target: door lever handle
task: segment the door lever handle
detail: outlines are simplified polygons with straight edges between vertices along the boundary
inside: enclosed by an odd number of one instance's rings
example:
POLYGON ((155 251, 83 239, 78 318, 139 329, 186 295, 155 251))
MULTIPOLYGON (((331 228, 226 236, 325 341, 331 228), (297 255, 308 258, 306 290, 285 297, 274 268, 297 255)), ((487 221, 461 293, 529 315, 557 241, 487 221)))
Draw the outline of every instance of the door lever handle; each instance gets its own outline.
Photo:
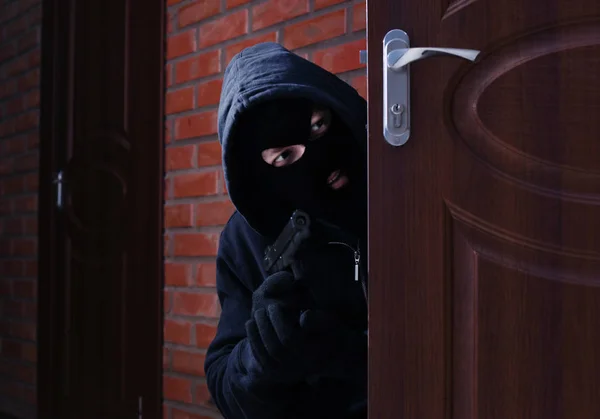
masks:
POLYGON ((388 32, 384 38, 383 44, 383 132, 385 140, 391 145, 396 146, 404 145, 409 140, 411 129, 410 118, 411 114, 410 101, 410 68, 409 64, 426 58, 443 55, 461 58, 466 60, 473 61, 478 57, 480 51, 468 49, 448 48, 411 48, 408 35, 402 30, 395 29, 388 32))
POLYGON ((475 61, 480 52, 480 51, 468 49, 448 48, 402 48, 391 51, 388 55, 388 67, 393 70, 398 70, 403 68, 409 64, 430 57, 447 55, 465 59, 471 61, 475 61))

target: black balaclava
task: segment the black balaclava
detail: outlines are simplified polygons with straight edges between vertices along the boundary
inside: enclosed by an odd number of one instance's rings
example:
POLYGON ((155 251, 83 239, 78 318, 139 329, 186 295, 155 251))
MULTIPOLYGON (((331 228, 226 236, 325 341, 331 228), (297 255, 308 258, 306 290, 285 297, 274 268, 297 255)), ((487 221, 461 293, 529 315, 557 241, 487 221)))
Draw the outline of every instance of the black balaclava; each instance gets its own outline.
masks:
POLYGON ((255 180, 256 187, 261 189, 269 202, 264 202, 272 210, 274 229, 278 232, 295 209, 305 210, 312 218, 318 218, 338 226, 359 239, 365 238, 366 227, 366 157, 353 133, 333 111, 329 129, 317 139, 311 140, 311 117, 316 104, 308 99, 296 98, 284 98, 273 100, 256 105, 243 113, 236 128, 236 135, 244 137, 237 152, 236 164, 240 158, 255 180), (301 144, 306 147, 302 158, 284 167, 275 167, 264 161, 260 153, 266 149, 287 146, 301 144), (336 170, 341 170, 349 179, 348 184, 338 190, 331 189, 326 180, 336 170))

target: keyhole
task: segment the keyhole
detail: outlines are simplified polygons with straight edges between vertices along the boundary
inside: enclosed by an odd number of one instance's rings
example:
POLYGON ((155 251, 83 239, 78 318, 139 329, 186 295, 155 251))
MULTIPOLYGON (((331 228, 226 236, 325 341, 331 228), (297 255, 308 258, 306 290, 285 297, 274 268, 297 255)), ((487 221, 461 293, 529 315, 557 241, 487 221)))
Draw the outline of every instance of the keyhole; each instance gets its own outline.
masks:
POLYGON ((404 105, 400 104, 393 104, 390 110, 392 114, 393 124, 395 128, 399 128, 402 126, 403 122, 403 114, 405 110, 405 109, 404 105))

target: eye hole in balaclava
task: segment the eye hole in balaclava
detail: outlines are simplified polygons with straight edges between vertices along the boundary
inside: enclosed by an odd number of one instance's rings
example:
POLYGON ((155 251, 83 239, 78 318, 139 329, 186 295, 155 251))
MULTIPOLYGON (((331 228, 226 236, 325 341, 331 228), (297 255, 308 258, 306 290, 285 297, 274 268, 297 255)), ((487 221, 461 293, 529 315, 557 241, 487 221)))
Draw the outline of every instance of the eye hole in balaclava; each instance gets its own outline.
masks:
MULTIPOLYGON (((242 114, 236 129, 239 144, 237 154, 251 172, 256 183, 253 187, 260 188, 272 207, 277 209, 277 224, 287 219, 295 209, 301 209, 309 213, 312 217, 321 218, 361 236, 366 216, 366 157, 353 133, 335 112, 310 100, 298 98, 286 98, 272 100, 254 106, 242 114)), ((283 226, 277 225, 278 230, 283 226)))

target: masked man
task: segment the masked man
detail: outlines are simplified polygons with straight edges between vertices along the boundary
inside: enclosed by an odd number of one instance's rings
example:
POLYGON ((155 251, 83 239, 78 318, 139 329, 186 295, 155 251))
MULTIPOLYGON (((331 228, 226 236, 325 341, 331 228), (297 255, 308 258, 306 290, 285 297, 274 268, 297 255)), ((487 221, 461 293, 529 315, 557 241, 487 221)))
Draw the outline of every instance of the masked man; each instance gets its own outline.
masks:
POLYGON ((222 309, 216 336, 207 352, 205 366, 208 387, 218 408, 227 419, 367 418, 367 378, 366 230, 367 222, 366 167, 366 103, 354 89, 334 75, 274 43, 262 43, 246 49, 234 57, 226 69, 219 109, 219 136, 223 150, 223 164, 228 193, 236 209, 221 235, 217 260, 217 290, 222 309), (294 272, 267 273, 263 265, 264 250, 275 241, 292 214, 298 208, 323 225, 298 255, 294 272))

